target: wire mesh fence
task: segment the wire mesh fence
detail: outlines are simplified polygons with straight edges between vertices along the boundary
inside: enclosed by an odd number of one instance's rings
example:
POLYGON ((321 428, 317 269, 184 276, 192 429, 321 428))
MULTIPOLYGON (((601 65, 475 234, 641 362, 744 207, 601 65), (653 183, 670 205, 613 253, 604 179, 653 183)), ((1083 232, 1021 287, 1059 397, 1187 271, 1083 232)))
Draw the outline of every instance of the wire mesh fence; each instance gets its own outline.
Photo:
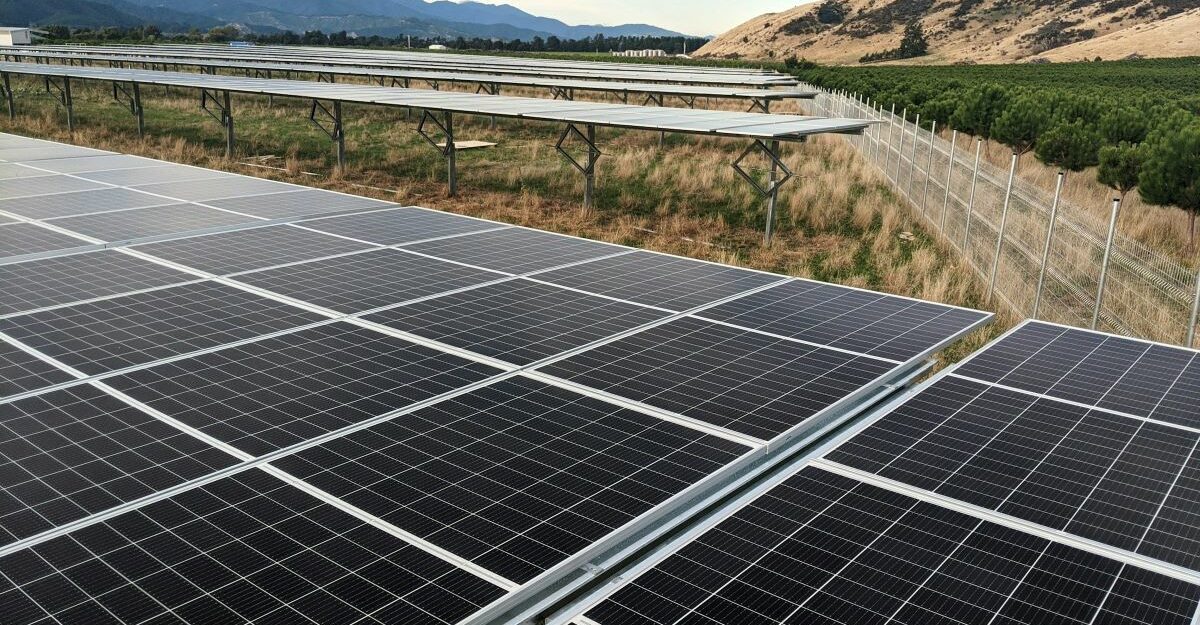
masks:
POLYGON ((1051 194, 1016 177, 1017 158, 1007 170, 979 160, 979 142, 967 148, 961 140, 945 140, 902 112, 877 108, 857 96, 825 91, 813 102, 817 114, 879 120, 866 134, 847 139, 888 179, 899 195, 907 200, 927 228, 943 237, 979 276, 995 298, 1019 315, 1177 344, 1192 343, 1200 300, 1200 276, 1183 264, 1125 235, 1109 236, 1109 223, 1066 201, 1051 194), (1106 249, 1111 245, 1103 294, 1100 285, 1106 249))

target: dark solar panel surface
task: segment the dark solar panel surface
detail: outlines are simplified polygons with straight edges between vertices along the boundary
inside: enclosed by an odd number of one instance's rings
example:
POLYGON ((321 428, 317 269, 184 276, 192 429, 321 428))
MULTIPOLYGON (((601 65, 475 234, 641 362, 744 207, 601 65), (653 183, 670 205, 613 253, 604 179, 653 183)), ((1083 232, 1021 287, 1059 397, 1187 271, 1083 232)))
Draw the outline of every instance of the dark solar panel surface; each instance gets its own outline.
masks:
POLYGON ((287 187, 264 194, 205 201, 207 205, 269 219, 292 218, 354 210, 365 210, 390 206, 390 203, 369 198, 313 189, 300 189, 293 187, 287 187))
POLYGON ((263 179, 239 176, 231 176, 212 180, 198 180, 147 184, 135 186, 139 190, 185 201, 204 202, 212 200, 242 196, 249 196, 291 191, 301 191, 303 187, 263 179))
POLYGON ((384 245, 391 245, 492 229, 503 228, 502 224, 445 213, 414 208, 395 209, 306 221, 302 225, 309 228, 329 233, 384 245))
POLYGON ((500 274, 415 255, 392 249, 373 251, 244 274, 237 277, 238 281, 339 312, 352 313, 390 305, 482 283, 505 277, 500 274))
POLYGON ((134 168, 85 172, 76 174, 80 177, 109 184, 126 186, 192 180, 212 180, 235 177, 231 174, 202 168, 176 165, 163 165, 154 167, 140 167, 134 168))
POLYGON ((321 623, 455 623, 503 594, 503 590, 254 468, 0 558, 0 604, 4 605, 6 622, 16 625, 51 623, 321 623))
POLYGON ((602 625, 770 623, 902 623, 916 625, 963 623, 1144 623, 1185 625, 1190 623, 1200 597, 1199 587, 813 468, 806 468, 755 500, 590 610, 586 615, 602 625))
POLYGON ((500 371, 493 368, 376 332, 339 322, 256 341, 108 378, 107 383, 156 409, 210 435, 256 456, 389 412, 481 380, 500 371))
POLYGON ((9 179, 0 179, 0 198, 6 199, 83 190, 103 188, 107 185, 67 175, 52 175, 54 176, 24 177, 9 179))
POLYGON ((73 380, 74 376, 20 349, 5 341, 0 340, 0 398, 48 386, 73 380))
POLYGON ((25 255, 79 247, 90 245, 87 241, 51 230, 31 223, 14 223, 0 226, 0 259, 5 257, 25 255))
POLYGON ((203 476, 237 463, 231 456, 115 398, 86 383, 0 405, 0 529, 0 538, 7 544, 203 476))
POLYGON ((783 276, 748 271, 728 266, 700 262, 688 259, 638 251, 633 253, 539 274, 538 279, 620 299, 681 311, 703 305, 781 280, 783 276))
POLYGON ((203 282, 183 285, 0 319, 0 331, 82 372, 93 375, 209 348, 324 320, 325 316, 215 282, 203 282))
POLYGON ((863 356, 858 356, 685 317, 592 349, 540 368, 542 372, 759 438, 770 439, 870 383, 893 368, 893 363, 863 356))
POLYGON ((275 462, 280 467, 345 500, 458 555, 522 584, 749 451, 748 447, 526 378, 511 378, 329 442, 275 462))
POLYGON ((126 254, 113 251, 92 252, 0 265, 0 284, 4 284, 4 297, 0 299, 0 314, 5 315, 89 299, 177 283, 194 279, 191 275, 126 254))
POLYGON ((108 242, 118 242, 174 234, 182 234, 190 231, 252 223, 259 220, 249 217, 192 204, 175 204, 171 205, 61 218, 53 221, 55 225, 68 230, 108 242))
POLYGON ((223 275, 266 268, 278 265, 314 259, 367 249, 368 245, 285 225, 280 225, 165 241, 137 246, 136 250, 194 269, 218 275, 223 275))
POLYGON ((365 319, 519 365, 528 364, 665 317, 665 312, 576 292, 522 279, 518 279, 476 288, 369 315, 365 319))
POLYGON ((93 190, 37 196, 8 200, 0 200, 0 210, 6 211, 32 219, 44 219, 128 209, 173 204, 177 201, 122 188, 104 188, 93 190))
POLYGON ((916 357, 944 341, 946 337, 984 319, 985 313, 804 280, 795 280, 698 312, 701 317, 879 357, 902 361, 916 357))
POLYGON ((522 274, 621 252, 628 249, 604 243, 538 231, 516 228, 485 232, 466 236, 414 244, 406 247, 411 250, 445 259, 514 274, 522 274))

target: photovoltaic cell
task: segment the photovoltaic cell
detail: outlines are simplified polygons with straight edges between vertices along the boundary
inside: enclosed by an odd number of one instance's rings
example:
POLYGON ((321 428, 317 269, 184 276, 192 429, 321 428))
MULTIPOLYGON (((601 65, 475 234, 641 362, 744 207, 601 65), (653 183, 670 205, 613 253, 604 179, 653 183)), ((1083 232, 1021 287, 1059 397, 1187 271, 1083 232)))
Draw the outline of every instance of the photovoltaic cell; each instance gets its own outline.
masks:
POLYGON ((354 210, 364 210, 391 206, 391 203, 373 199, 314 189, 302 189, 294 187, 286 187, 267 194, 211 200, 204 202, 208 205, 268 219, 292 218, 354 210))
POLYGON ((349 324, 340 322, 299 331, 147 368, 107 379, 107 383, 151 407, 253 455, 264 454, 477 382, 500 372, 493 368, 349 324))
POLYGON ((93 375, 196 351, 324 320, 325 316, 215 282, 203 282, 184 285, 0 319, 0 331, 82 372, 93 375))
POLYGON ((88 242, 75 237, 50 230, 31 223, 14 223, 0 226, 0 258, 45 252, 87 246, 88 242))
POLYGON ((502 595, 504 591, 257 469, 251 469, 0 558, 0 603, 6 607, 6 622, 16 625, 49 623, 321 623, 455 623, 502 595))
POLYGON ((893 368, 892 363, 865 356, 858 356, 685 317, 638 333, 541 367, 539 371, 755 437, 771 439, 867 385, 893 368))
POLYGON ((513 228, 415 244, 406 247, 411 250, 445 259, 514 274, 522 274, 616 253, 623 252, 625 248, 599 242, 525 229, 513 228))
POLYGON ((122 188, 103 188, 94 190, 38 196, 0 201, 0 210, 6 211, 32 219, 44 219, 171 204, 175 201, 122 188))
POLYGON ((750 450, 745 446, 526 378, 508 379, 275 461, 276 466, 433 543, 520 584, 531 579, 750 450))
MULTIPOLYGON (((6 341, 0 340, 0 398, 52 385, 71 381, 75 377, 62 370, 14 346, 6 341)), ((0 415, 4 407, 0 404, 0 415)))
POLYGON ((107 185, 71 176, 59 175, 55 176, 27 177, 12 179, 0 179, 0 199, 7 199, 82 190, 103 188, 107 185))
POLYGON ((1040 323, 1029 323, 966 362, 955 371, 960 375, 1131 414, 1191 427, 1200 427, 1200 359, 1195 351, 1040 323))
POLYGON ((80 177, 109 184, 125 186, 192 180, 210 180, 234 177, 234 175, 208 169, 168 164, 162 163, 157 166, 85 172, 76 174, 80 177))
POLYGON ((194 279, 191 275, 119 252, 105 250, 8 264, 0 264, 0 284, 4 285, 4 297, 0 299, 0 316, 94 298, 167 285, 194 279))
POLYGON ((539 274, 537 279, 620 299, 681 311, 687 310, 781 280, 781 276, 743 270, 728 266, 700 262, 688 259, 638 251, 633 253, 539 274))
POLYGON ((96 155, 84 155, 76 154, 59 158, 39 160, 32 164, 39 169, 62 173, 77 173, 119 169, 161 166, 165 162, 131 155, 96 152, 88 152, 96 155))
POLYGON ((13 163, 0 163, 0 179, 9 180, 20 178, 24 178, 53 175, 53 172, 44 171, 39 169, 36 169, 13 163))
POLYGON ((1199 587, 809 467, 802 470, 683 547, 590 610, 586 615, 602 625, 765 623, 896 623, 916 625, 963 623, 1139 623, 1189 624, 1200 600, 1199 587))
POLYGON ((395 304, 505 277, 500 274, 419 256, 392 249, 383 249, 239 275, 237 281, 340 312, 352 313, 395 304))
POLYGON ((795 280, 699 312, 701 317, 879 357, 902 361, 914 358, 945 341, 946 336, 951 336, 986 318, 986 313, 804 280, 795 280))
POLYGON ((369 245, 325 235, 285 225, 280 225, 178 239, 141 245, 134 249, 190 268, 218 275, 225 275, 367 249, 369 245))
POLYGON ((665 317, 664 312, 521 279, 476 288, 368 315, 367 320, 520 365, 528 364, 665 317))
POLYGON ((56 226, 109 242, 119 242, 226 226, 254 223, 256 219, 192 204, 176 204, 172 205, 61 218, 51 222, 56 226))
POLYGON ((0 499, 0 538, 7 544, 203 476, 236 463, 235 458, 136 409, 86 383, 0 405, 0 499))
POLYGON ((241 176, 231 176, 215 180, 197 180, 139 185, 135 187, 139 190, 189 202, 205 202, 216 199, 266 194, 301 190, 303 187, 263 179, 241 176))
POLYGON ((452 214, 413 208, 398 208, 365 213, 306 221, 301 224, 305 227, 329 233, 384 245, 407 243, 426 239, 493 229, 502 228, 503 224, 464 217, 452 214))

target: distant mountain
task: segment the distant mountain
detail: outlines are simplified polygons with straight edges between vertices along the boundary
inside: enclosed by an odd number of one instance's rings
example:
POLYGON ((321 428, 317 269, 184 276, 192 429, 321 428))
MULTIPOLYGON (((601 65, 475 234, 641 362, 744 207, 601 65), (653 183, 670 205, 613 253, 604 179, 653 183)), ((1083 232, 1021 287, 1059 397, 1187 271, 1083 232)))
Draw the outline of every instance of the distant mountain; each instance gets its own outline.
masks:
POLYGON ((575 39, 601 34, 605 36, 676 36, 680 33, 646 24, 629 24, 614 26, 588 25, 573 26, 556 19, 536 16, 509 5, 494 5, 477 2, 463 2, 411 0, 39 0, 32 2, 0 1, 0 23, 12 25, 127 26, 152 23, 166 30, 180 30, 192 27, 205 29, 230 23, 255 32, 322 30, 326 32, 348 31, 363 35, 442 37, 474 37, 529 40, 533 37, 575 39))

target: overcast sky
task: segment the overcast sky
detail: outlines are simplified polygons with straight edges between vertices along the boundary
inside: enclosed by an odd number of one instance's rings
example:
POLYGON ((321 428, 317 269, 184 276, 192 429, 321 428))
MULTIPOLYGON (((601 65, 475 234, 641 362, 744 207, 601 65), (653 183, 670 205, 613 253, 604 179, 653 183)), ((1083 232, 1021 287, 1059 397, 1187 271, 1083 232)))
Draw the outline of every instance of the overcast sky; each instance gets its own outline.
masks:
POLYGON ((507 3, 537 15, 559 19, 570 24, 594 24, 647 23, 693 35, 711 35, 718 34, 762 13, 784 10, 811 0, 479 0, 492 4, 507 3))

